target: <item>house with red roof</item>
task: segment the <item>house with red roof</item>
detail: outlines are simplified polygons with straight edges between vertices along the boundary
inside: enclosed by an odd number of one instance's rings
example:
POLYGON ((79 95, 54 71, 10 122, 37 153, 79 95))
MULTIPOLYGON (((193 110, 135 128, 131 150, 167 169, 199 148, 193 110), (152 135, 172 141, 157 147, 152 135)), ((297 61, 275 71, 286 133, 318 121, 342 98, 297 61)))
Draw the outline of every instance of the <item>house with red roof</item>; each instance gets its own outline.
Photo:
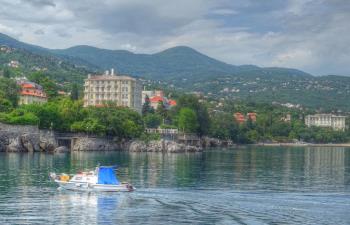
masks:
POLYGON ((166 99, 164 97, 158 96, 154 96, 150 98, 150 103, 152 108, 153 107, 155 109, 157 109, 159 102, 163 102, 164 105, 166 103, 166 99))
POLYGON ((146 96, 148 96, 150 101, 150 105, 155 109, 157 109, 159 102, 163 102, 164 106, 169 109, 170 108, 174 106, 176 106, 177 102, 175 100, 169 99, 166 97, 164 95, 163 91, 159 90, 154 90, 150 91, 142 91, 143 103, 144 104, 146 96))
POLYGON ((239 112, 235 113, 234 112, 234 117, 236 121, 236 122, 240 124, 245 122, 245 118, 243 114, 239 112))
POLYGON ((240 112, 236 112, 235 114, 234 112, 234 118, 237 122, 237 123, 241 124, 247 121, 248 119, 252 121, 252 122, 256 122, 257 116, 257 114, 253 112, 251 112, 247 113, 247 116, 245 116, 241 113, 240 112))
POLYGON ((19 105, 28 104, 39 103, 43 103, 47 102, 47 96, 42 87, 42 86, 39 85, 35 83, 27 81, 23 81, 18 83, 19 84, 21 88, 20 92, 19 105))

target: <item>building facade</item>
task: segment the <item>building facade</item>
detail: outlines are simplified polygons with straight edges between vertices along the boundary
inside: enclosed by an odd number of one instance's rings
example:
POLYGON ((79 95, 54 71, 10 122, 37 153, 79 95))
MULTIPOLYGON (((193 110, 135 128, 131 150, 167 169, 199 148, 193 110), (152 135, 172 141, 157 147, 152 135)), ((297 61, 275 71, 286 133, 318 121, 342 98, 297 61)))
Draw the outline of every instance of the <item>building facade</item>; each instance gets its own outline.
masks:
POLYGON ((116 104, 119 106, 123 106, 131 108, 141 113, 142 105, 142 86, 140 82, 134 78, 129 76, 119 75, 114 75, 113 70, 110 74, 107 72, 103 75, 88 76, 88 79, 85 80, 84 89, 84 106, 94 106, 101 107, 111 102, 116 104))
POLYGON ((32 82, 27 82, 23 81, 18 83, 20 85, 21 89, 19 99, 19 105, 29 104, 38 103, 43 103, 47 102, 47 96, 43 89, 40 85, 37 84, 32 82))
POLYGON ((333 129, 334 130, 340 130, 344 131, 346 127, 346 121, 345 123, 346 117, 344 116, 338 116, 330 114, 316 114, 314 115, 307 115, 305 118, 305 124, 309 127, 313 126, 322 127, 328 127, 333 129))

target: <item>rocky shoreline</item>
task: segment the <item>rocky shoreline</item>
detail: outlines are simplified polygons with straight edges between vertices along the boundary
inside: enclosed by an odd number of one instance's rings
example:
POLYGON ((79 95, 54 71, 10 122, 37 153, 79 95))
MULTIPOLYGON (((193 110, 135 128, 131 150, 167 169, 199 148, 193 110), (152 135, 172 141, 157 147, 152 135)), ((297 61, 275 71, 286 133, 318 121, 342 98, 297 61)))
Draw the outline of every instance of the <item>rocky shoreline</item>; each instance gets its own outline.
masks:
POLYGON ((11 125, 0 123, 0 152, 40 152, 59 153, 73 151, 119 151, 142 152, 169 152, 173 153, 190 152, 199 152, 208 147, 217 147, 230 145, 230 143, 225 143, 217 139, 209 138, 202 138, 200 142, 195 145, 182 143, 171 140, 158 140, 146 142, 141 140, 121 141, 109 138, 101 137, 93 137, 85 135, 75 137, 69 140, 69 146, 59 145, 58 137, 56 136, 55 132, 48 130, 41 130, 34 126, 29 126, 11 125))
MULTIPOLYGON (((101 137, 93 137, 86 135, 78 135, 72 138, 69 142, 69 146, 60 145, 58 140, 59 138, 55 132, 48 130, 41 130, 34 126, 11 125, 0 123, 0 152, 37 152, 60 153, 75 151, 119 151, 142 152, 167 152, 172 153, 195 152, 201 152, 204 148, 223 147, 230 147, 235 145, 229 141, 223 141, 218 139, 206 137, 201 138, 200 141, 195 144, 189 144, 178 141, 170 140, 156 140, 147 142, 140 140, 136 140, 122 141, 111 138, 101 137)), ((260 146, 275 146, 298 147, 349 147, 350 143, 332 144, 291 143, 259 143, 251 145, 260 146)))

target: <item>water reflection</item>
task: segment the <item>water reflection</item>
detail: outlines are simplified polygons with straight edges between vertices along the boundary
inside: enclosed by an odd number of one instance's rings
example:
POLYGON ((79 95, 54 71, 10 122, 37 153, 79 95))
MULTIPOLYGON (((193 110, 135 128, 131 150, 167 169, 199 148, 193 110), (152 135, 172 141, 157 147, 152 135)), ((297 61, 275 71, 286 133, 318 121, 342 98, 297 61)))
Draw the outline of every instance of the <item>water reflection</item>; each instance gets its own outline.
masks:
POLYGON ((25 224, 30 222, 41 223, 70 224, 73 220, 77 223, 96 224, 137 223, 152 224, 170 220, 174 223, 188 223, 209 224, 214 223, 231 224, 231 221, 253 223, 293 223, 309 221, 323 223, 329 219, 329 214, 336 215, 332 219, 335 225, 350 220, 346 211, 350 210, 350 148, 295 148, 247 147, 237 149, 208 151, 201 153, 177 154, 111 152, 76 152, 69 154, 50 155, 46 154, 32 154, 0 153, 0 224, 25 224), (99 163, 103 165, 118 165, 120 179, 133 183, 137 188, 136 192, 129 194, 92 194, 57 191, 57 186, 49 181, 47 174, 51 171, 73 173, 83 169, 92 169, 99 163), (330 211, 325 202, 332 205, 330 211))

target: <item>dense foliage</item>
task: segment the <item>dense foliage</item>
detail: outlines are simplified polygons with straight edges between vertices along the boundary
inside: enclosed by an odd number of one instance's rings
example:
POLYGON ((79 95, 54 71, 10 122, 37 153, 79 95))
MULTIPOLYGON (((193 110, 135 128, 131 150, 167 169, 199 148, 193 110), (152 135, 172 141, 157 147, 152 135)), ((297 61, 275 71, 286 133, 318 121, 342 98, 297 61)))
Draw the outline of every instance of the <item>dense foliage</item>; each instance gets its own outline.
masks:
POLYGON ((349 132, 335 131, 329 128, 306 127, 304 123, 304 115, 314 112, 310 111, 304 111, 297 109, 291 109, 284 107, 261 103, 247 103, 236 101, 226 101, 220 102, 203 100, 191 95, 182 95, 178 100, 178 105, 167 111, 165 120, 160 119, 164 117, 159 110, 144 114, 143 118, 145 126, 151 128, 158 126, 162 128, 178 128, 181 132, 190 133, 194 133, 200 136, 204 135, 224 140, 230 140, 236 143, 278 142, 296 142, 329 143, 336 143, 347 142, 349 139, 349 132), (248 118, 242 123, 238 123, 232 115, 236 112, 240 112, 244 115, 250 112, 255 112, 257 116, 256 122, 248 118), (285 120, 287 115, 290 115, 291 120, 285 120))
POLYGON ((81 132, 98 135, 111 136, 128 139, 138 137, 143 133, 143 125, 141 117, 138 113, 130 109, 113 106, 98 108, 93 107, 85 108, 83 106, 82 101, 73 101, 68 98, 64 98, 51 101, 45 104, 35 104, 22 106, 21 109, 25 111, 33 114, 39 118, 38 126, 43 129, 52 129, 63 132, 81 132))
POLYGON ((2 79, 0 76, 0 112, 5 111, 7 111, 14 107, 16 107, 18 102, 18 96, 19 88, 14 80, 7 78, 3 77, 2 79))
POLYGON ((283 107, 275 106, 268 104, 244 103, 235 101, 237 102, 226 102, 220 107, 216 107, 211 113, 212 127, 211 125, 210 135, 221 139, 232 140, 238 143, 274 142, 293 142, 298 141, 316 143, 337 143, 349 141, 349 135, 348 131, 335 131, 330 128, 308 127, 304 124, 304 115, 314 112, 309 112, 295 109, 291 109, 283 107), (257 118, 255 122, 249 119, 242 123, 241 124, 237 123, 233 117, 233 112, 240 112, 244 115, 249 112, 253 112, 257 113, 257 118), (288 114, 291 116, 291 120, 284 120, 288 114))

